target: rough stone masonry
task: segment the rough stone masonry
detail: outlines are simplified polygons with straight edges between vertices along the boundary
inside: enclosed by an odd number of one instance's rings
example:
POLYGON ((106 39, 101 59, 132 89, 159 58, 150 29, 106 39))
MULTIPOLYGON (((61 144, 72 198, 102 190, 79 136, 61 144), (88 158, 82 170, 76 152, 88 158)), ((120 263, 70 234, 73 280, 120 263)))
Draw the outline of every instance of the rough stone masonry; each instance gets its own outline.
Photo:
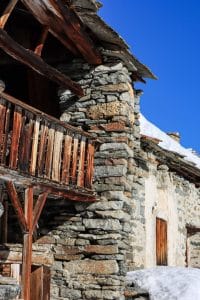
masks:
POLYGON ((139 145, 139 137, 137 99, 134 94, 129 73, 126 67, 116 59, 108 61, 105 57, 105 64, 94 68, 80 60, 76 60, 69 64, 60 66, 63 71, 68 74, 83 87, 86 95, 77 101, 69 91, 59 90, 60 106, 62 111, 61 120, 66 121, 85 129, 101 140, 100 147, 96 150, 95 163, 95 174, 94 187, 100 200, 92 204, 68 204, 65 214, 61 202, 57 207, 57 213, 60 208, 59 218, 60 226, 58 226, 58 217, 54 218, 52 204, 48 206, 45 213, 52 217, 49 223, 44 215, 45 223, 41 233, 46 234, 55 241, 51 248, 54 254, 54 262, 52 272, 52 278, 51 299, 124 299, 125 278, 126 270, 126 257, 130 249, 128 239, 131 229, 130 217, 135 207, 133 200, 134 189, 132 184, 135 174, 135 167, 134 154, 139 145), (52 226, 52 231, 46 226, 52 226))

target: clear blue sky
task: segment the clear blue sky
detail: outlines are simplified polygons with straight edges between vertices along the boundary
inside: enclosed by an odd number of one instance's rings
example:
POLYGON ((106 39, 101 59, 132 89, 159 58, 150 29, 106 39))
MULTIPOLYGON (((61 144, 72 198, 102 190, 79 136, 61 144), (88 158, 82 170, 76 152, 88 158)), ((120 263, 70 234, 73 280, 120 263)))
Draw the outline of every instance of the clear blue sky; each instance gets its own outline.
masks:
POLYGON ((136 87, 144 89, 144 94, 141 100, 141 108, 144 115, 164 131, 179 131, 182 137, 181 142, 185 147, 196 149, 200 153, 200 48, 200 0, 169 0, 165 1, 159 0, 102 0, 104 7, 100 9, 100 14, 106 22, 110 24, 126 41, 129 45, 133 53, 145 64, 149 66, 159 79, 156 81, 148 80, 146 85, 137 85, 136 87))

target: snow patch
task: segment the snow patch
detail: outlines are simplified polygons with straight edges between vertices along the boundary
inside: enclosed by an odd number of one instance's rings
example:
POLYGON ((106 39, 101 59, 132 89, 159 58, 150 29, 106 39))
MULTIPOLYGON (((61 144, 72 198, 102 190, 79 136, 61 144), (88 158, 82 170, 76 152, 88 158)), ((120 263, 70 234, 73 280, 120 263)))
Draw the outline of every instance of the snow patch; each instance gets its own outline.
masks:
POLYGON ((143 289, 147 290, 150 295, 150 300, 200 300, 200 269, 189 268, 179 267, 158 267, 154 268, 139 270, 127 273, 126 279, 129 284, 133 283, 143 289))
POLYGON ((150 122, 141 114, 140 115, 140 126, 141 134, 144 135, 161 140, 161 142, 159 142, 159 146, 169 151, 175 152, 183 156, 185 160, 194 163, 196 167, 200 168, 200 157, 199 157, 192 152, 191 149, 187 149, 180 145, 179 143, 174 140, 164 132, 160 130, 160 129, 150 122))

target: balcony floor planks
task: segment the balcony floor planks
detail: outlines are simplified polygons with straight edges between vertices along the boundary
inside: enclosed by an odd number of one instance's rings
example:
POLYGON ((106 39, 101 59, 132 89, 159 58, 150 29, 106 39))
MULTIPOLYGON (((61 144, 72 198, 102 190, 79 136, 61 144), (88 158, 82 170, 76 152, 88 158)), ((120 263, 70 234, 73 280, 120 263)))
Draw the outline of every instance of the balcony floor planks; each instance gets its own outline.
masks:
POLYGON ((70 185, 68 186, 64 186, 60 184, 52 182, 51 180, 44 179, 38 178, 25 174, 21 174, 17 171, 12 170, 8 168, 0 166, 0 180, 4 181, 6 182, 11 181, 17 185, 24 187, 27 187, 31 185, 38 191, 38 193, 44 192, 48 192, 49 196, 61 198, 65 198, 72 201, 89 202, 95 202, 97 199, 95 193, 91 190, 84 188, 80 189, 76 187, 70 185))

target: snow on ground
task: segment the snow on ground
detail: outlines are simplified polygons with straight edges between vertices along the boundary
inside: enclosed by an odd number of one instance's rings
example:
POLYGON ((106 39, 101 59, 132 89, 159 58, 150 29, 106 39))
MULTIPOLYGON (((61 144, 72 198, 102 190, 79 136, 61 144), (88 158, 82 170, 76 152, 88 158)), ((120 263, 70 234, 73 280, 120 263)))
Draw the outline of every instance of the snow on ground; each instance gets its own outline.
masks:
POLYGON ((199 168, 200 168, 200 157, 191 152, 191 149, 187 149, 182 146, 177 142, 170 137, 164 132, 160 130, 160 129, 150 122, 141 114, 140 117, 140 122, 141 134, 144 135, 161 140, 159 144, 159 146, 167 150, 175 152, 184 156, 186 157, 184 159, 193 163, 199 168))
POLYGON ((179 267, 166 267, 162 266, 164 267, 159 267, 128 272, 126 277, 128 284, 133 283, 140 287, 149 292, 151 300, 200 300, 200 269, 189 268, 179 267))

